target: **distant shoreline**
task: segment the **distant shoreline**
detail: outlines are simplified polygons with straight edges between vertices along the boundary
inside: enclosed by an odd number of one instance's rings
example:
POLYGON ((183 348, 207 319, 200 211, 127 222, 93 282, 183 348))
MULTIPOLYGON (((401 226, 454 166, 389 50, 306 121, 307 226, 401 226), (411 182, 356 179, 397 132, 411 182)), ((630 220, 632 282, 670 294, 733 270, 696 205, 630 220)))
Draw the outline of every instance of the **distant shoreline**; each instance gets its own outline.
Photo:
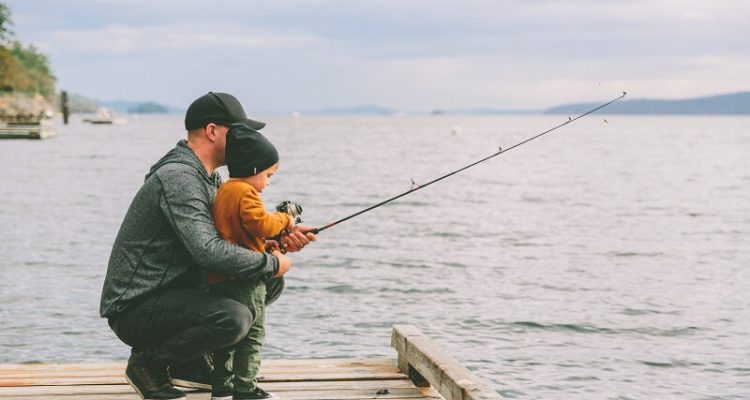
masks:
MULTIPOLYGON (((600 102, 570 103, 546 109, 496 109, 485 107, 454 109, 412 110, 402 110, 375 105, 362 105, 347 107, 325 108, 314 110, 259 110, 254 113, 272 116, 388 116, 394 117, 411 116, 492 116, 515 115, 552 115, 561 114, 570 115, 579 114, 595 107, 606 100, 600 102)), ((648 99, 625 99, 611 105, 597 113, 601 114, 634 115, 738 115, 750 115, 750 91, 737 93, 678 100, 648 99)), ((148 113, 163 114, 179 114, 184 113, 183 109, 147 101, 96 101, 101 105, 109 108, 116 112, 140 114, 148 113)))
MULTIPOLYGON (((750 115, 750 91, 737 93, 678 100, 644 99, 622 100, 607 107, 599 114, 641 115, 750 115)), ((430 111, 406 111, 371 105, 363 106, 324 109, 315 111, 301 112, 301 115, 314 115, 318 116, 333 115, 343 116, 348 115, 362 116, 367 115, 402 116, 406 115, 431 116, 473 116, 530 115, 561 114, 578 114, 588 111, 607 100, 599 102, 594 102, 567 104, 545 109, 533 110, 525 109, 513 110, 488 108, 484 107, 460 109, 438 109, 430 111)))
MULTIPOLYGON (((750 115, 750 92, 740 92, 738 93, 688 99, 674 100, 643 99, 623 100, 608 106, 604 113, 609 114, 650 115, 750 115)), ((583 112, 596 106, 596 103, 579 103, 559 106, 546 110, 544 114, 574 114, 583 112)))

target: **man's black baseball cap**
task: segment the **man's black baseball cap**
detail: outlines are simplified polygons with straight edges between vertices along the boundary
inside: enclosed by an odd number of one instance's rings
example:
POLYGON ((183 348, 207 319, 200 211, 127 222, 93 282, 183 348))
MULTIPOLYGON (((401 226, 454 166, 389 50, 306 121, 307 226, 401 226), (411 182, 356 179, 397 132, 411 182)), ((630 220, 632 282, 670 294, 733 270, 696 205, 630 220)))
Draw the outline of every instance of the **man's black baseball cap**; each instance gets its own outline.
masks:
POLYGON ((253 120, 248 118, 240 102, 232 95, 225 93, 219 93, 209 92, 192 102, 186 111, 185 122, 185 127, 187 131, 204 127, 209 123, 213 123, 219 125, 230 126, 234 123, 241 122, 253 129, 258 130, 264 127, 265 123, 253 120))

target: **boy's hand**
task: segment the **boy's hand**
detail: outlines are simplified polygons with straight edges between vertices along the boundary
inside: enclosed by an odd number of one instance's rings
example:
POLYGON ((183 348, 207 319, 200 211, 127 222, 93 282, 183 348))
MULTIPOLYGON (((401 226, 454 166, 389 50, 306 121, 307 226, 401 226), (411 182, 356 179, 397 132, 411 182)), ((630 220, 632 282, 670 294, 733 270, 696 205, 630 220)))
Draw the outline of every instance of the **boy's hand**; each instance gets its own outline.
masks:
POLYGON ((281 240, 284 247, 287 252, 295 252, 300 250, 311 242, 316 240, 317 236, 310 232, 315 228, 307 225, 296 225, 289 234, 282 236, 281 240))
POLYGON ((279 251, 281 250, 279 242, 275 240, 267 239, 265 242, 265 251, 271 253, 275 251, 279 251))
POLYGON ((277 257, 279 265, 278 272, 271 278, 279 278, 289 271, 292 265, 292 261, 289 257, 277 250, 270 253, 277 257))

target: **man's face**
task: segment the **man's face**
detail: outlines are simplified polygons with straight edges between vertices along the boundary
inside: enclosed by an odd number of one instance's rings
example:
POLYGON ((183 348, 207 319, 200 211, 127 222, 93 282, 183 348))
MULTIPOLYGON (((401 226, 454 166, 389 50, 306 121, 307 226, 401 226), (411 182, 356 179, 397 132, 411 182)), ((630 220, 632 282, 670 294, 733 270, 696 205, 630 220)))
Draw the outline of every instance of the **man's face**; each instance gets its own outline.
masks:
POLYGON ((216 152, 217 160, 220 166, 225 165, 225 154, 227 134, 229 127, 221 125, 209 124, 206 129, 213 129, 214 144, 216 152))

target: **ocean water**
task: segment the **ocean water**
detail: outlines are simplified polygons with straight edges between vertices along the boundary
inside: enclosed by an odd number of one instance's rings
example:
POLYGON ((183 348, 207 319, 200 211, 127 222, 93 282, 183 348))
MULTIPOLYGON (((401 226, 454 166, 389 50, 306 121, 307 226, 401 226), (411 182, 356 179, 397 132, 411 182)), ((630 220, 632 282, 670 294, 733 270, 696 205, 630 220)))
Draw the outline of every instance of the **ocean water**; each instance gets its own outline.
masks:
MULTIPOLYGON (((593 115, 453 177, 321 233, 318 241, 295 256, 284 296, 268 310, 267 358, 396 356, 389 344, 392 324, 414 324, 507 399, 750 399, 750 117, 607 116, 593 115)), ((99 297, 111 245, 127 208, 151 164, 184 136, 180 115, 131 117, 127 125, 91 127, 75 119, 69 126, 58 125, 59 137, 44 141, 0 140, 0 363, 65 362, 126 359, 129 349, 118 341, 98 314, 99 297)), ((281 167, 263 196, 269 207, 288 198, 303 205, 305 223, 322 225, 425 182, 558 124, 565 116, 526 116, 488 117, 269 117, 265 131, 281 152, 281 167)))

